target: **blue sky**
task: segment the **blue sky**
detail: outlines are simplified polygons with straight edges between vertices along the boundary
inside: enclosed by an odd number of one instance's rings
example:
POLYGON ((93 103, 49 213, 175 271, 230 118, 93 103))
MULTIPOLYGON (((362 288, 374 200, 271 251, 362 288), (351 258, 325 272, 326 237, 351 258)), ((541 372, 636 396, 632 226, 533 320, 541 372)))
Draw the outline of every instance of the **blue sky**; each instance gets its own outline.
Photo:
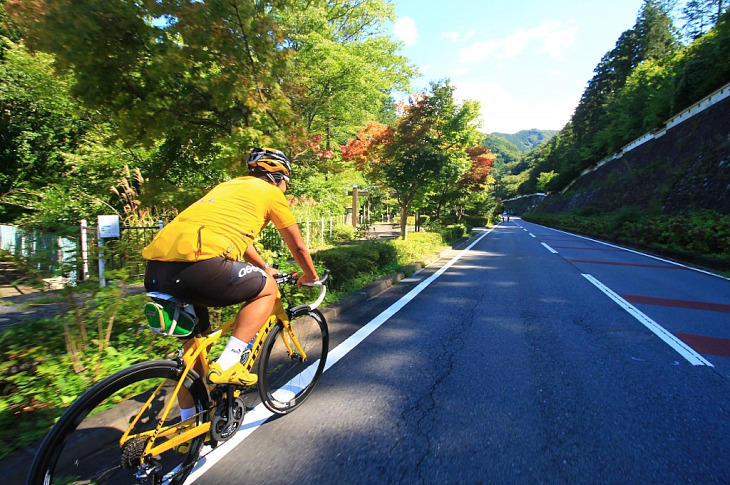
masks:
POLYGON ((393 35, 403 43, 401 51, 420 71, 421 77, 414 79, 413 92, 427 91, 429 81, 451 78, 458 98, 479 100, 482 106, 482 131, 509 133, 531 128, 559 130, 568 122, 585 88, 602 56, 613 48, 620 34, 634 25, 643 0, 439 0, 394 0, 397 19, 393 25, 393 35))

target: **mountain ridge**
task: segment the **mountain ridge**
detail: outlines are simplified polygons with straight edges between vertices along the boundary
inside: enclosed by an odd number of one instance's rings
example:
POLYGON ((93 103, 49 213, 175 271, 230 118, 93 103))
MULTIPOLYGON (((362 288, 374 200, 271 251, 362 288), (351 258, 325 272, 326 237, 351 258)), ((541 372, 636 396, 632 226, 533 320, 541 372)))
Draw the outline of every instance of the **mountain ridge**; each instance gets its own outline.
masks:
POLYGON ((504 139, 516 147, 520 152, 528 152, 541 144, 549 140, 559 132, 559 130, 544 130, 533 128, 534 129, 523 130, 510 134, 507 133, 493 132, 487 135, 504 139))

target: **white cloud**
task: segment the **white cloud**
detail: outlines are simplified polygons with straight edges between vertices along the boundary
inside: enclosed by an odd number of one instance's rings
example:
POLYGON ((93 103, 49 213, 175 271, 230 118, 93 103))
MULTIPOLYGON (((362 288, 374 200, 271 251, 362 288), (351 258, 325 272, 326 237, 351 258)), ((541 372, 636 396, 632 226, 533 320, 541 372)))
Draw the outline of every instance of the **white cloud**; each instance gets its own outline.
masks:
POLYGON ((394 35, 407 46, 416 44, 418 37, 418 33, 415 21, 409 17, 406 16, 397 18, 394 24, 394 35))
POLYGON ((546 98, 536 102, 532 102, 514 95, 497 84, 484 81, 470 81, 466 82, 453 82, 456 88, 455 97, 460 100, 469 99, 479 101, 481 105, 482 131, 488 134, 495 131, 512 133, 531 128, 561 130, 569 120, 579 100, 579 96, 574 98, 558 99, 546 98))
POLYGON ((495 59, 503 59, 516 57, 523 53, 532 43, 538 43, 538 51, 547 53, 552 59, 561 59, 563 50, 573 44, 578 28, 572 22, 568 24, 555 20, 546 20, 539 26, 529 30, 519 29, 503 39, 491 40, 475 43, 457 52, 458 60, 464 63, 479 63, 491 57, 495 59))
POLYGON ((564 49, 573 45, 578 29, 577 25, 571 24, 563 26, 561 22, 546 20, 538 29, 538 37, 542 43, 542 51, 546 52, 552 59, 558 60, 563 58, 563 53, 564 49))

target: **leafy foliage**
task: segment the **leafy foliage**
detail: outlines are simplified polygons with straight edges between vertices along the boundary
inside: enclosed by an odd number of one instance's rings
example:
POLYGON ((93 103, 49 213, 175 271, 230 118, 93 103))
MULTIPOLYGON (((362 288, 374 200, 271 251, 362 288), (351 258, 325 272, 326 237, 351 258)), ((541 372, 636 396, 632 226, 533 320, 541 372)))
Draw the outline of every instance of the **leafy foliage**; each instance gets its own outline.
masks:
POLYGON ((320 251, 314 254, 315 260, 324 267, 329 268, 332 272, 331 286, 334 291, 346 294, 358 290, 376 279, 403 268, 415 262, 421 262, 425 258, 466 234, 467 227, 461 226, 454 226, 439 232, 421 232, 411 234, 406 242, 400 239, 376 242, 369 241, 353 245, 343 245, 320 251))
POLYGON ((20 45, 6 40, 0 65, 0 107, 0 163, 3 167, 0 177, 0 197, 12 192, 18 195, 12 205, 6 203, 1 206, 0 217, 12 217, 22 214, 27 207, 21 202, 22 194, 58 181, 66 169, 64 152, 77 146, 86 124, 73 115, 73 103, 68 94, 68 79, 54 76, 51 56, 43 54, 32 55, 20 45))
POLYGON ((72 91, 89 108, 103 110, 117 125, 119 136, 152 146, 163 139, 173 153, 183 146, 193 156, 188 163, 206 159, 212 153, 230 175, 238 170, 238 156, 254 146, 291 147, 295 159, 306 145, 307 132, 318 132, 335 137, 379 113, 390 89, 404 87, 412 71, 395 52, 397 45, 381 32, 381 25, 392 17, 392 7, 382 0, 329 2, 324 0, 255 2, 213 0, 208 2, 94 1, 78 4, 71 0, 55 0, 51 2, 7 2, 11 17, 22 27, 28 46, 55 54, 56 66, 73 77, 72 91))
POLYGON ((140 170, 145 180, 138 200, 153 213, 173 215, 218 182, 246 173, 241 158, 253 146, 277 146, 294 159, 298 185, 293 194, 321 202, 329 213, 343 207, 334 195, 354 183, 343 179, 356 173, 342 163, 332 150, 370 119, 388 119, 391 90, 404 90, 414 71, 384 28, 393 17, 393 6, 384 0, 309 0, 254 2, 212 0, 208 2, 94 1, 79 4, 73 0, 33 1, 0 1, 1 31, 9 40, 0 42, 0 70, 11 81, 0 89, 0 101, 11 120, 0 128, 2 162, 10 168, 0 176, 3 220, 57 226, 102 213, 123 213, 123 206, 110 192, 127 167, 140 170))
POLYGON ((165 355, 173 349, 171 340, 153 339, 151 332, 141 329, 144 295, 121 298, 122 285, 113 285, 100 289, 98 282, 82 289, 86 292, 80 299, 79 289, 68 287, 66 297, 71 310, 51 320, 28 322, 4 330, 0 336, 1 371, 3 375, 3 398, 0 405, 0 428, 3 434, 0 457, 18 447, 28 446, 42 437, 53 422, 68 405, 95 382, 117 370, 136 362, 165 355))
MULTIPOLYGON (((343 148, 343 158, 354 161, 367 178, 375 180, 396 191, 401 211, 401 220, 405 221, 409 207, 417 200, 421 205, 430 192, 442 193, 445 186, 457 183, 472 165, 477 164, 474 173, 485 174, 493 162, 493 158, 483 157, 484 153, 474 152, 474 159, 470 158, 467 148, 476 146, 480 137, 477 128, 479 104, 470 100, 459 105, 454 101, 454 89, 447 81, 442 83, 432 83, 430 92, 411 98, 410 102, 402 107, 402 115, 394 126, 386 126, 372 122, 343 148)), ((405 224, 401 224, 401 236, 405 238, 405 224)), ((466 190, 470 185, 466 182, 461 186, 466 190)))

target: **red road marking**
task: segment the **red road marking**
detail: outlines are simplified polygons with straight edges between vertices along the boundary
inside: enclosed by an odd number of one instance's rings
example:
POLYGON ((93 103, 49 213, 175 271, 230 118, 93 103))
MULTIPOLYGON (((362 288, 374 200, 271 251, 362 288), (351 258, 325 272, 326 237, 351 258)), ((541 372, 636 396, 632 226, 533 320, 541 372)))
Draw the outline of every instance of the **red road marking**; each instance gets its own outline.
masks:
POLYGON ((730 313, 730 304, 726 304, 705 302, 674 299, 659 298, 636 295, 620 295, 626 300, 632 303, 645 304, 672 307, 696 310, 710 311, 730 313))
POLYGON ((694 349, 699 353, 730 357, 730 339, 711 337, 679 333, 674 334, 694 349))
POLYGON ((576 259, 570 259, 571 262, 575 263, 598 264, 608 265, 627 266, 631 266, 651 268, 660 269, 665 269, 686 270, 687 268, 681 266, 667 265, 651 265, 647 264, 625 263, 605 261, 582 260, 576 259))

